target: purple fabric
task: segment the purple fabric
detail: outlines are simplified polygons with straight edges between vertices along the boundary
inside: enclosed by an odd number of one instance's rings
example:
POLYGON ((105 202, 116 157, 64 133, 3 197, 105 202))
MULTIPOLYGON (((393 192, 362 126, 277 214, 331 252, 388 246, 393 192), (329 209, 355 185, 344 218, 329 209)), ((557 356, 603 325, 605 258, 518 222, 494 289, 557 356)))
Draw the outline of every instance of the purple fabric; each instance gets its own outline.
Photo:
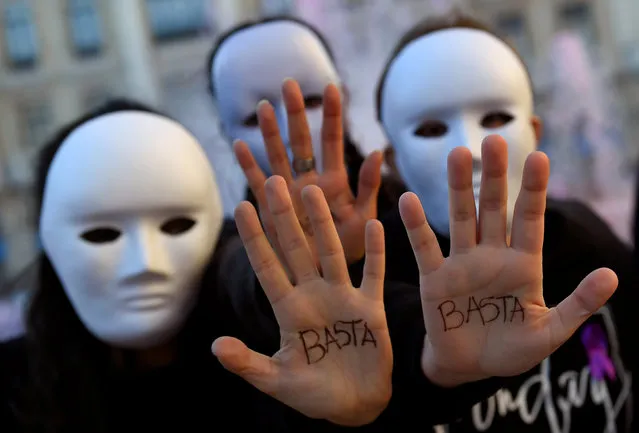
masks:
POLYGON ((608 353, 608 343, 606 334, 600 325, 596 324, 586 325, 581 334, 581 338, 588 355, 590 368, 592 377, 598 380, 603 380, 605 376, 614 381, 616 378, 616 371, 613 363, 608 353))

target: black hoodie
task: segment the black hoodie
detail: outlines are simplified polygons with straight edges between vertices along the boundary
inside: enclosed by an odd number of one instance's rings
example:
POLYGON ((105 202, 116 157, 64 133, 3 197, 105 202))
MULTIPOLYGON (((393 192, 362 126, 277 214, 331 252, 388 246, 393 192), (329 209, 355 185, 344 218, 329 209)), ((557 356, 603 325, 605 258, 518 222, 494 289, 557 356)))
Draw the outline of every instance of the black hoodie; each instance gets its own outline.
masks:
MULTIPOLYGON (((639 314, 633 310, 639 303, 639 290, 631 250, 615 236, 608 226, 587 207, 580 203, 548 200, 545 222, 545 237, 543 249, 544 298, 548 306, 554 306, 567 297, 589 273, 600 267, 608 267, 617 273, 620 283, 617 291, 606 305, 577 331, 571 339, 541 364, 525 374, 507 380, 508 384, 495 395, 486 400, 446 427, 437 427, 434 431, 438 433, 473 432, 507 432, 592 433, 615 432, 622 433, 639 431, 638 420, 632 424, 632 414, 637 412, 637 385, 632 380, 639 369, 637 337, 639 314), (608 344, 609 355, 615 367, 616 377, 598 381, 590 376, 589 359, 582 340, 584 330, 603 329, 608 344), (606 431, 607 422, 612 426, 606 431)), ((387 278, 411 284, 418 284, 419 278, 417 264, 397 208, 382 219, 386 234, 386 249, 394 253, 387 255, 387 278)), ((450 252, 449 238, 437 235, 440 245, 445 256, 450 252)))

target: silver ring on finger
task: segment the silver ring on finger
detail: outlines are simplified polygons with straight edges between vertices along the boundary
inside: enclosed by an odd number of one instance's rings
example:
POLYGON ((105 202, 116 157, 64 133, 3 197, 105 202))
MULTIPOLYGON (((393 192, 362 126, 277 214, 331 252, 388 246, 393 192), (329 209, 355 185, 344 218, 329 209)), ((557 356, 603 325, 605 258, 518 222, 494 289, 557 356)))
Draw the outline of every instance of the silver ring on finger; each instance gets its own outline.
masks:
POLYGON ((293 158, 293 168, 296 174, 301 174, 310 172, 314 170, 316 166, 316 161, 314 157, 308 158, 293 158))

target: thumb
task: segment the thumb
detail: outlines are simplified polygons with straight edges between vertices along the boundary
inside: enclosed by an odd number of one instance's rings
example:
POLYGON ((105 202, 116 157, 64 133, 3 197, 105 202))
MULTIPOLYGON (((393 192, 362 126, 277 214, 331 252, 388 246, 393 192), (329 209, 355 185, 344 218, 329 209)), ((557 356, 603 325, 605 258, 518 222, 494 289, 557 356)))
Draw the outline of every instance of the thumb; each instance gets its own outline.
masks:
POLYGON ((590 316, 601 308, 610 298, 614 293, 618 285, 618 279, 616 275, 612 270, 605 268, 601 268, 592 272, 585 278, 582 281, 572 294, 565 299, 556 307, 551 310, 554 314, 552 320, 551 326, 553 339, 553 347, 556 348, 563 344, 590 316))
POLYGON ((376 151, 369 155, 363 163, 360 169, 356 202, 357 207, 361 213, 370 214, 372 219, 376 217, 377 201, 379 191, 381 184, 381 168, 383 161, 382 152, 376 151))
POLYGON ((229 337, 220 337, 213 342, 212 348, 212 352, 217 358, 225 369, 239 376, 258 389, 268 395, 273 396, 276 394, 278 381, 279 371, 277 366, 271 358, 251 350, 241 341, 235 338, 229 337))

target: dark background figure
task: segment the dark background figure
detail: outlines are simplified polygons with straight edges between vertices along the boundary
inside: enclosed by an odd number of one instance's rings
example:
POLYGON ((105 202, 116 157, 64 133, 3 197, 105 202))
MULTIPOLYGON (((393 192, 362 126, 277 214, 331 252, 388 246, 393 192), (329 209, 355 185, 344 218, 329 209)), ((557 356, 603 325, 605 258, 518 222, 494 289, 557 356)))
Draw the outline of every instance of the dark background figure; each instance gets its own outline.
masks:
MULTIPOLYGON (((26 336, 0 345, 2 369, 0 376, 0 422, 3 432, 41 431, 46 432, 90 431, 94 432, 136 429, 209 430, 212 422, 222 422, 212 412, 224 415, 224 419, 248 429, 264 428, 276 430, 282 427, 268 424, 277 416, 268 415, 270 399, 256 403, 264 398, 245 382, 225 371, 210 353, 211 342, 219 335, 243 335, 231 328, 238 323, 231 307, 226 307, 215 286, 219 252, 223 251, 227 235, 223 229, 214 254, 199 284, 195 307, 175 340, 174 351, 161 349, 141 353, 127 349, 115 349, 100 341, 87 330, 70 302, 54 269, 46 254, 42 253, 37 263, 39 278, 30 299, 26 321, 26 336), (253 416, 243 416, 248 407, 253 416), (259 416, 263 409, 266 417, 259 416)), ((61 145, 70 134, 88 122, 109 114, 123 112, 157 113, 144 105, 124 100, 114 100, 62 129, 42 151, 38 167, 38 204, 42 204, 42 197, 49 168, 61 145)))

